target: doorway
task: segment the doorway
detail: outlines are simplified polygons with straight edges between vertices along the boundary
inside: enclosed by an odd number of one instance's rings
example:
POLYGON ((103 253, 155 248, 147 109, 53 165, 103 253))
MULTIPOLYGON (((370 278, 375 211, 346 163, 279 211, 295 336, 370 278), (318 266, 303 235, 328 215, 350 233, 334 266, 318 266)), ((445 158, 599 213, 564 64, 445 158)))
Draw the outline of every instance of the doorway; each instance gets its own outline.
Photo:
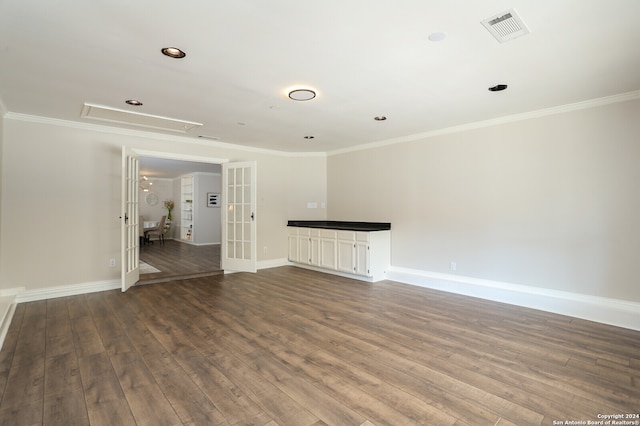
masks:
MULTIPOLYGON (((145 219, 139 213, 139 189, 145 179, 140 177, 138 165, 140 157, 149 157, 153 159, 182 161, 220 165, 221 171, 220 202, 209 194, 201 195, 202 202, 197 202, 194 195, 197 191, 194 184, 186 177, 180 177, 181 191, 180 210, 195 213, 196 205, 199 209, 203 203, 208 207, 220 207, 220 218, 219 225, 221 229, 219 269, 237 272, 257 272, 256 196, 257 180, 257 161, 231 162, 222 159, 130 149, 123 145, 122 150, 122 205, 121 228, 122 288, 123 292, 139 280, 140 270, 139 256, 141 244, 138 244, 138 235, 142 243, 145 219), (193 184, 193 190, 189 193, 188 186, 193 184), (191 203, 192 208, 187 208, 187 203, 191 203), (130 163, 136 167, 126 167, 130 163)), ((191 236, 197 232, 195 217, 184 216, 193 232, 180 233, 180 239, 184 241, 183 235, 191 236)), ((156 206, 160 201, 158 196, 151 196, 148 201, 156 206)), ((213 270, 207 273, 222 273, 213 270)), ((184 228, 184 219, 180 226, 184 228)), ((165 229, 159 225, 158 229, 165 229)))
POLYGON ((139 250, 140 258, 140 284, 144 284, 212 275, 222 274, 220 257, 221 233, 220 209, 203 207, 205 194, 221 192, 221 165, 215 163, 145 155, 141 154, 139 158, 140 164, 140 195, 139 200, 141 220, 151 226, 160 221, 163 216, 167 217, 163 241, 156 232, 150 233, 151 237, 141 239, 139 250), (191 176, 197 191, 190 196, 186 205, 182 188, 182 176, 191 176), (173 201, 170 221, 165 201, 173 201), (185 238, 185 227, 188 227, 189 238, 185 238), (191 209, 199 211, 186 212, 191 209))

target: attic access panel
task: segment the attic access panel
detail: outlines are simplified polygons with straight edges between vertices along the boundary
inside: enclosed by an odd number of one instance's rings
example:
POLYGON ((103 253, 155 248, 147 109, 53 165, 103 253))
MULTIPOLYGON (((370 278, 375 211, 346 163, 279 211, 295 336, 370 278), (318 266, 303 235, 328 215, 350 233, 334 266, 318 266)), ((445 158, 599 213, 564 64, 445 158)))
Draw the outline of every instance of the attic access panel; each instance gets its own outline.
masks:
POLYGON ((148 128, 173 131, 175 132, 186 133, 195 128, 201 127, 202 123, 188 121, 153 115, 134 112, 95 104, 85 103, 80 117, 84 118, 119 124, 125 124, 148 128))

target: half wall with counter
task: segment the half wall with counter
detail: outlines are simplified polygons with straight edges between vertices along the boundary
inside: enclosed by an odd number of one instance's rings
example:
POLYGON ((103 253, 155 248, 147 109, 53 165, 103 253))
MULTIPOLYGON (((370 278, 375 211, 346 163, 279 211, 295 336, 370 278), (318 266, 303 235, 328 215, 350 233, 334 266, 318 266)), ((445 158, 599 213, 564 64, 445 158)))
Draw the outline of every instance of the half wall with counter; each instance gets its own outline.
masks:
POLYGON ((386 278, 386 271, 390 264, 390 223, 374 222, 316 221, 292 221, 288 222, 287 228, 288 248, 288 260, 298 266, 372 282, 380 281, 386 278))

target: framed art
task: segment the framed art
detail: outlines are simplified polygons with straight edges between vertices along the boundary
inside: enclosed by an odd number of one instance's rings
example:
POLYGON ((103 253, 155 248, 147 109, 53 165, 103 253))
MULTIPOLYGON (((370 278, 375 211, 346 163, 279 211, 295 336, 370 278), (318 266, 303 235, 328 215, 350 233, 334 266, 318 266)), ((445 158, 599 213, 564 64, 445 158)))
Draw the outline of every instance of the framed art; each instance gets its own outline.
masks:
POLYGON ((219 193, 214 193, 208 192, 207 195, 207 207, 220 207, 220 202, 221 202, 219 193))

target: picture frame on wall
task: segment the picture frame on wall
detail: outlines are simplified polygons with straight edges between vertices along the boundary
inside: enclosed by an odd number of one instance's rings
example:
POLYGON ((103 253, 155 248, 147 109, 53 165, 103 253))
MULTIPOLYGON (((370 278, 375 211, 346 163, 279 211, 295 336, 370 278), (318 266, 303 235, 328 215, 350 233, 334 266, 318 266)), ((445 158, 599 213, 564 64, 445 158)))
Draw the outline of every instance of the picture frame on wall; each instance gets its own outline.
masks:
POLYGON ((207 195, 207 207, 220 207, 221 200, 220 195, 221 194, 217 193, 208 192, 207 195))

